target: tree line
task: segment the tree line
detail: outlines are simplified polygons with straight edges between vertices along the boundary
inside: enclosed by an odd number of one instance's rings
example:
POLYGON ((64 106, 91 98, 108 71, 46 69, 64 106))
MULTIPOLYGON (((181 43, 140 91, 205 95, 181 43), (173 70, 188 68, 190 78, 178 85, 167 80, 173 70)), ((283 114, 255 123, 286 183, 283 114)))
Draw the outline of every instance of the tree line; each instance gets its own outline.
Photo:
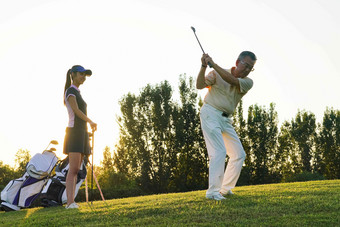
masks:
MULTIPOLYGON (((104 188, 116 189, 110 191, 113 197, 125 192, 140 194, 175 192, 206 189, 208 181, 208 159, 206 147, 200 126, 199 111, 203 104, 195 88, 193 78, 182 75, 179 78, 179 100, 174 100, 174 91, 167 81, 154 85, 148 85, 142 89, 138 95, 129 93, 120 99, 121 114, 117 119, 120 130, 119 142, 111 152, 107 147, 104 153, 104 158, 101 164, 100 179, 104 188)), ((340 179, 340 111, 330 108, 326 108, 322 122, 317 124, 315 115, 309 111, 299 110, 295 117, 289 121, 285 121, 279 126, 278 115, 274 103, 270 103, 268 108, 255 104, 248 107, 247 118, 244 118, 242 101, 233 116, 233 123, 244 147, 247 156, 241 174, 238 185, 246 185, 324 179, 340 179)))
MULTIPOLYGON (((157 193, 178 192, 206 189, 208 181, 208 156, 200 125, 199 111, 203 103, 194 86, 194 79, 182 74, 179 78, 179 100, 175 100, 174 90, 166 80, 153 86, 149 84, 142 89, 138 95, 130 93, 123 96, 119 102, 121 114, 116 117, 119 127, 119 139, 117 144, 111 151, 109 147, 105 148, 100 166, 96 167, 95 171, 105 196, 111 198, 157 193)), ((247 118, 244 118, 242 101, 238 106, 233 117, 233 123, 247 154, 238 185, 262 184, 317 179, 340 179, 340 111, 332 108, 326 108, 322 122, 317 124, 315 115, 309 111, 299 110, 295 117, 278 125, 278 114, 275 109, 275 103, 270 103, 269 108, 255 104, 248 107, 247 118)), ((6 185, 9 181, 3 177, 12 169, 0 162, 0 185, 6 185)), ((28 161, 22 158, 21 162, 28 161)))

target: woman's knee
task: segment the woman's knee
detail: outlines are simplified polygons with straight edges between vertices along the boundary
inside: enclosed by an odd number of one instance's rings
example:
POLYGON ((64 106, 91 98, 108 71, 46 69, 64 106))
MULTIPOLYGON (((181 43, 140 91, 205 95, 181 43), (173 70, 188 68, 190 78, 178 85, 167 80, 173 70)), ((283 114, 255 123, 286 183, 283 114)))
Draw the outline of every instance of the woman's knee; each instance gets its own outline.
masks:
POLYGON ((77 175, 80 169, 80 165, 82 156, 80 153, 73 153, 69 154, 69 173, 67 174, 76 175, 77 175))
POLYGON ((77 175, 80 169, 78 166, 76 166, 70 165, 69 167, 68 174, 72 176, 77 175))
POLYGON ((75 171, 70 171, 68 172, 68 176, 72 177, 77 176, 78 172, 77 170, 73 170, 75 171))

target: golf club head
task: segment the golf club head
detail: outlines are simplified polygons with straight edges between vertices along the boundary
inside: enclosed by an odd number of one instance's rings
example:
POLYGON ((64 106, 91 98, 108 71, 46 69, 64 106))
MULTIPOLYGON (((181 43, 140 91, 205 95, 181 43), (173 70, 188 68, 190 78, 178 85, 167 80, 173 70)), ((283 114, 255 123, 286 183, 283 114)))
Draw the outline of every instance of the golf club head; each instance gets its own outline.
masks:
POLYGON ((58 145, 58 141, 54 140, 53 140, 49 142, 51 143, 49 144, 58 145))
MULTIPOLYGON (((196 30, 195 29, 192 25, 191 28, 193 31, 196 38, 203 53, 204 55, 205 53, 201 44, 196 34, 196 30)), ((208 62, 209 67, 212 68, 212 66, 210 62, 208 62)))

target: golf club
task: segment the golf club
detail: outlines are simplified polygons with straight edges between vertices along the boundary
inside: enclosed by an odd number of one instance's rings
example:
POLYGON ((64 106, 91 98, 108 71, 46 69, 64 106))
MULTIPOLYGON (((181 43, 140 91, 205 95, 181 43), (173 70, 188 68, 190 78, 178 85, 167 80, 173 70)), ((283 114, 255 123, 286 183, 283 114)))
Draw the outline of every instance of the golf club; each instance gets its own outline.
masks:
POLYGON ((91 147, 92 153, 92 170, 91 185, 91 205, 93 202, 93 186, 94 170, 93 162, 94 160, 94 131, 92 131, 91 135, 92 139, 91 137, 92 142, 91 140, 92 149, 91 147))
MULTIPOLYGON (((202 49, 203 54, 205 54, 205 51, 204 51, 202 46, 196 34, 196 29, 193 27, 190 28, 192 29, 197 40, 199 44, 201 49, 202 49)), ((212 66, 209 61, 208 63, 208 64, 211 69, 212 66)))
MULTIPOLYGON (((94 131, 90 132, 92 133, 89 133, 89 137, 91 137, 91 142, 92 158, 92 162, 93 163, 89 162, 92 172, 91 183, 91 190, 90 194, 91 200, 91 205, 93 205, 93 199, 94 201, 93 192, 93 180, 95 180, 97 187, 100 193, 102 199, 106 205, 107 205, 103 194, 97 179, 94 172, 94 163, 93 165, 94 159, 94 131)), ((85 183, 85 191, 86 201, 88 204, 88 189, 87 178, 86 176, 85 183)))
POLYGON ((58 145, 58 141, 54 140, 51 140, 50 142, 44 150, 48 150, 46 149, 51 145, 49 144, 58 145))

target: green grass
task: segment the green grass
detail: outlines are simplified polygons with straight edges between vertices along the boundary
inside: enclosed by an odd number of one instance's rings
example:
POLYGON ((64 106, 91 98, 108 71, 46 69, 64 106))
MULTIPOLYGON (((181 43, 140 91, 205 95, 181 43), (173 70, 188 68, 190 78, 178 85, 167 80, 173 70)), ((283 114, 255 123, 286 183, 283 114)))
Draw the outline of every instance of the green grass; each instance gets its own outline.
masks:
POLYGON ((205 191, 196 191, 185 193, 177 193, 146 196, 109 200, 105 203, 101 201, 95 201, 91 207, 86 203, 80 203, 81 208, 77 210, 67 210, 63 207, 49 208, 39 208, 25 209, 15 212, 0 212, 0 226, 340 226, 340 180, 328 180, 326 181, 314 181, 294 183, 276 184, 238 187, 233 190, 235 195, 227 196, 227 199, 219 202, 205 199, 205 191))

